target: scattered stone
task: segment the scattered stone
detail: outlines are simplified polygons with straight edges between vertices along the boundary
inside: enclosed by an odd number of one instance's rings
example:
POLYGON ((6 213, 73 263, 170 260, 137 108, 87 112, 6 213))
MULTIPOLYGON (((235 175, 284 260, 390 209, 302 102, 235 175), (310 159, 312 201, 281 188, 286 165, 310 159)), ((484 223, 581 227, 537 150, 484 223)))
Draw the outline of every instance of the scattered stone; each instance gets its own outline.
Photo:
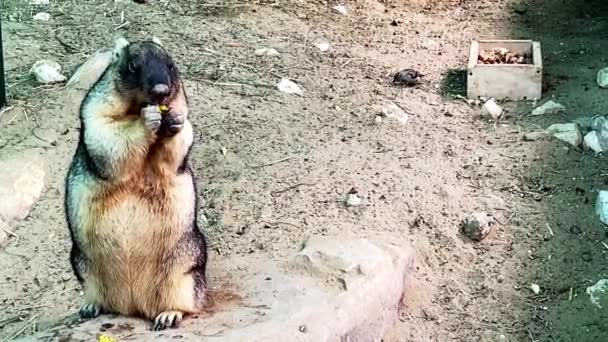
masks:
POLYGON ((598 71, 597 76, 597 82, 599 87, 602 88, 608 88, 608 68, 605 68, 598 71))
POLYGON ((49 21, 51 17, 49 13, 45 12, 40 12, 33 16, 33 20, 40 21, 49 21))
POLYGON ((50 84, 54 83, 63 82, 67 79, 61 72, 61 66, 57 62, 50 60, 42 60, 35 63, 30 70, 30 73, 33 74, 38 82, 44 84, 50 84))
POLYGON ((552 100, 548 101, 542 105, 534 109, 531 113, 532 116, 548 115, 555 114, 565 111, 565 107, 562 105, 552 100))
POLYGON ((583 142, 583 146, 588 149, 592 150, 596 153, 600 153, 604 151, 600 142, 600 139, 596 131, 591 131, 585 135, 583 142))
POLYGON ((254 52, 256 56, 261 56, 278 57, 281 55, 280 54, 276 49, 272 48, 262 48, 255 50, 255 52, 254 52))
POLYGON ((536 132, 528 132, 523 134, 523 140, 526 141, 532 141, 541 140, 546 138, 550 136, 550 135, 543 131, 538 131, 536 132))
POLYGON ((599 190, 596 202, 595 211, 596 215, 598 218, 603 224, 608 226, 608 191, 604 190, 599 190))
POLYGON ((475 241, 481 241, 490 233, 491 229, 490 219, 486 213, 473 213, 462 221, 460 225, 461 230, 466 236, 475 241))
POLYGON ((390 119, 396 120, 402 124, 406 124, 409 119, 409 115, 406 112, 393 102, 389 100, 383 100, 380 104, 380 111, 381 115, 390 119))
POLYGON ((548 127, 545 131, 549 134, 560 140, 564 141, 575 147, 577 147, 581 145, 583 138, 581 133, 576 123, 568 123, 566 124, 554 124, 548 127))
POLYGON ((362 199, 355 194, 350 193, 346 195, 345 204, 350 207, 354 207, 358 206, 362 204, 362 199))
POLYGON ((540 293, 541 290, 539 285, 537 284, 532 284, 531 283, 530 288, 535 295, 541 294, 540 293))
POLYGON ((294 94, 299 96, 303 96, 303 89, 298 85, 294 82, 288 79, 284 78, 277 84, 277 86, 278 90, 285 93, 290 94, 294 94))
POLYGON ((34 152, 25 152, 17 156, 11 157, 0 161, 0 195, 0 219, 9 224, 14 220, 21 220, 27 217, 32 206, 41 194, 44 186, 46 171, 46 163, 42 157, 34 152))
POLYGON ((592 286, 586 288, 586 292, 590 297, 590 302, 600 308, 604 307, 601 305, 608 306, 608 279, 602 279, 592 286))
POLYGON ((348 9, 343 5, 338 5, 333 7, 334 10, 343 15, 347 15, 348 13, 348 9))
POLYGON ((321 39, 322 40, 318 40, 316 43, 317 48, 322 52, 327 52, 330 48, 331 46, 329 42, 321 39))
POLYGON ((491 118, 496 120, 500 118, 501 117, 503 112, 503 108, 498 105, 493 99, 490 99, 486 101, 482 107, 481 114, 482 117, 491 117, 491 118))

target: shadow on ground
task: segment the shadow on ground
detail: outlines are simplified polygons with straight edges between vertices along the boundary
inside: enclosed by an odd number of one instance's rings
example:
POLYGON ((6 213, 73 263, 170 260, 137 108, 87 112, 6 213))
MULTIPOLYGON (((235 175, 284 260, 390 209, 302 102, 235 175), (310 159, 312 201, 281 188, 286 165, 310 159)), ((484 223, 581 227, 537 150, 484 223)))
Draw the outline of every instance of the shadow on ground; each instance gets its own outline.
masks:
POLYGON ((448 69, 444 77, 441 82, 440 89, 442 97, 451 98, 459 96, 466 96, 466 80, 467 74, 466 69, 448 69))
MULTIPOLYGON (((608 186, 608 174, 604 171, 606 164, 605 157, 567 147, 564 143, 553 140, 527 143, 528 150, 535 150, 536 157, 527 169, 519 168, 526 177, 522 177, 522 185, 536 197, 538 213, 526 221, 533 224, 515 240, 514 248, 529 248, 530 260, 523 269, 529 271, 520 278, 540 285, 542 291, 535 297, 527 287, 521 289, 530 293, 527 322, 521 337, 531 341, 600 341, 608 339, 608 310, 601 310, 591 304, 585 290, 602 278, 608 278, 608 249, 601 242, 608 242, 606 232, 593 214, 597 190, 608 186)), ((567 108, 567 114, 560 116, 518 119, 518 124, 523 127, 545 127, 554 123, 565 123, 582 116, 608 113, 608 91, 598 88, 596 81, 597 70, 608 66, 604 52, 608 50, 608 2, 600 0, 522 0, 512 8, 511 39, 531 39, 541 42, 545 75, 548 86, 542 101, 552 97, 567 108)))

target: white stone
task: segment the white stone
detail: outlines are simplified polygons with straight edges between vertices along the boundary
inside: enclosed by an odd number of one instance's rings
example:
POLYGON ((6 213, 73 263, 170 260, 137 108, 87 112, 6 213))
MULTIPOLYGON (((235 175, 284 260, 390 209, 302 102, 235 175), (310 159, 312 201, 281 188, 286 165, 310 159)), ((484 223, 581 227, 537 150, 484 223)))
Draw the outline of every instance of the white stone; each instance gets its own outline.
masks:
POLYGON ((530 288, 534 294, 538 295, 538 293, 539 295, 541 290, 539 285, 537 284, 532 284, 531 283, 530 288))
POLYGON ((32 5, 47 5, 51 2, 48 0, 31 0, 30 3, 32 5))
POLYGON ((590 132, 584 136, 583 145, 586 148, 592 150, 596 153, 600 153, 604 151, 601 144, 600 139, 596 131, 592 131, 590 132))
POLYGON ((590 297, 591 303, 595 305, 599 308, 603 308, 602 304, 604 305, 608 305, 608 279, 602 279, 592 286, 586 288, 586 292, 590 297))
POLYGON ((280 54, 276 49, 272 48, 262 48, 255 50, 255 52, 254 52, 256 56, 263 56, 278 57, 281 55, 280 54))
POLYGON ((327 52, 330 48, 331 47, 330 43, 324 40, 318 40, 316 44, 317 48, 322 52, 327 52))
POLYGON ((342 5, 338 5, 333 7, 333 9, 337 11, 339 13, 343 15, 347 15, 348 14, 348 10, 346 6, 342 5))
POLYGON ((40 12, 33 16, 33 20, 40 21, 49 21, 51 17, 51 16, 49 13, 45 12, 40 12))
POLYGON ((490 220, 487 214, 479 212, 470 215, 463 220, 460 225, 461 230, 466 236, 475 241, 480 241, 484 239, 491 231, 490 220))
POLYGON ((210 265, 212 291, 219 292, 213 313, 197 319, 187 315, 179 329, 170 329, 160 334, 150 330, 148 322, 129 317, 105 315, 73 326, 66 325, 53 328, 54 336, 59 337, 69 334, 72 339, 86 341, 95 340, 101 323, 130 324, 134 329, 111 330, 112 337, 119 341, 127 340, 137 342, 149 341, 174 342, 179 334, 179 341, 188 342, 201 341, 201 336, 214 336, 207 339, 228 342, 262 342, 277 341, 312 342, 335 342, 344 341, 357 342, 380 341, 398 321, 398 311, 401 298, 409 295, 405 290, 410 274, 414 269, 412 249, 406 245, 352 238, 345 236, 331 238, 318 236, 307 240, 300 251, 284 262, 277 262, 251 255, 220 258, 210 265), (238 283, 237 299, 233 304, 221 301, 231 290, 230 283, 238 283))
POLYGON ((605 68, 597 72, 597 82, 599 87, 604 88, 608 88, 608 68, 605 68))
POLYGON ((300 96, 302 96, 304 91, 301 87, 294 82, 288 79, 284 78, 277 84, 277 86, 278 90, 285 93, 290 94, 294 94, 300 96))
POLYGON ((385 99, 379 104, 380 108, 380 112, 383 116, 397 121, 402 124, 406 124, 409 120, 409 116, 406 112, 393 102, 385 99))
POLYGON ((347 194, 345 201, 345 203, 346 205, 351 207, 358 206, 362 204, 362 199, 355 194, 347 194))
POLYGON ((596 215, 598 218, 603 224, 608 226, 608 191, 604 190, 600 190, 599 189, 595 207, 595 211, 596 215))
POLYGON ((552 114, 556 114, 565 111, 565 107, 562 105, 552 100, 549 100, 542 105, 534 109, 531 113, 532 116, 548 115, 552 114))
POLYGON ((35 152, 30 151, 0 161, 0 197, 0 219, 9 224, 14 220, 22 220, 28 215, 32 206, 40 196, 44 187, 46 171, 46 163, 44 159, 35 152))
POLYGON ((484 117, 490 117, 494 119, 496 119, 500 118, 503 112, 503 108, 498 105, 493 99, 490 99, 486 101, 482 107, 481 116, 484 117))
POLYGON ((560 140, 564 141, 575 147, 577 147, 581 145, 583 138, 581 133, 576 123, 568 123, 566 124, 554 124, 548 127, 545 131, 549 134, 560 140))
POLYGON ((37 81, 44 84, 49 84, 66 81, 67 78, 61 73, 61 66, 57 62, 50 60, 42 60, 35 63, 31 68, 30 73, 34 75, 37 81))

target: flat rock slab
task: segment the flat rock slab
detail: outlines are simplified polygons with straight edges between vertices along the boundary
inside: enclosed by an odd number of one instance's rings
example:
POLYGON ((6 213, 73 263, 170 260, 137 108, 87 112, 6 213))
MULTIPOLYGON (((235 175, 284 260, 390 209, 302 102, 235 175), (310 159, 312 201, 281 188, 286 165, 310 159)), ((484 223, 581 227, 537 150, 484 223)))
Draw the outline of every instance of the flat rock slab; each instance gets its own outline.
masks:
POLYGON ((27 151, 0 160, 0 197, 0 221, 10 225, 11 221, 22 220, 28 215, 32 206, 40 196, 44 187, 47 166, 43 157, 34 151, 27 151))
POLYGON ((120 341, 199 341, 203 340, 263 342, 274 341, 307 342, 362 342, 379 341, 394 324, 397 318, 399 304, 403 296, 407 278, 413 266, 413 252, 409 247, 360 239, 317 237, 309 239, 295 256, 282 263, 263 261, 252 256, 231 258, 227 260, 212 260, 210 302, 207 312, 197 317, 187 317, 179 328, 156 332, 151 331, 149 323, 139 319, 116 316, 104 316, 78 324, 58 326, 33 337, 40 341, 93 341, 103 334, 120 341))

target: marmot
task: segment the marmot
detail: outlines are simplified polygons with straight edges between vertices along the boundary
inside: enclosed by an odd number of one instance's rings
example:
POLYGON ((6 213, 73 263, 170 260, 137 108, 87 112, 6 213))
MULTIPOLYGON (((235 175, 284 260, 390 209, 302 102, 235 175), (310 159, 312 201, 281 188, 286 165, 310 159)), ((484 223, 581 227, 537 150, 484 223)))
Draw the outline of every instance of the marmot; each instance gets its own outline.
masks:
POLYGON ((81 318, 93 318, 104 312, 143 317, 153 321, 154 331, 178 326, 185 314, 201 312, 206 298, 207 240, 197 225, 198 195, 188 157, 193 141, 193 130, 188 118, 188 101, 179 72, 173 60, 157 39, 130 43, 125 38, 117 38, 110 64, 86 95, 80 106, 81 129, 78 144, 66 177, 65 210, 72 243, 70 261, 76 277, 84 286, 85 298, 79 312, 81 318))

